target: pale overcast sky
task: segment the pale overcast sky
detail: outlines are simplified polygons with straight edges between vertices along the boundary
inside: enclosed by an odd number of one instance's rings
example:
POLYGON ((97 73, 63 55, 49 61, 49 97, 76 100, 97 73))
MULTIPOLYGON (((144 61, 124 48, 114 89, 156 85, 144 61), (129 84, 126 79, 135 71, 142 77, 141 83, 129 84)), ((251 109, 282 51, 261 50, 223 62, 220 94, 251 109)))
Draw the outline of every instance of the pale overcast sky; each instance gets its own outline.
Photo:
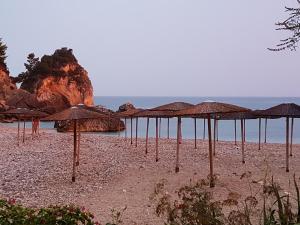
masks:
POLYGON ((66 46, 72 48, 81 65, 88 71, 94 87, 94 94, 98 96, 300 96, 300 49, 296 52, 287 51, 278 53, 268 51, 267 47, 272 47, 288 34, 276 31, 274 23, 287 17, 284 11, 284 5, 295 6, 297 0, 221 0, 217 1, 205 0, 90 0, 83 1, 69 0, 53 0, 49 1, 33 0, 1 0, 0 35, 8 46, 8 57, 7 62, 12 75, 16 75, 24 70, 24 64, 27 54, 33 52, 40 57, 45 54, 52 54, 55 49, 66 46))

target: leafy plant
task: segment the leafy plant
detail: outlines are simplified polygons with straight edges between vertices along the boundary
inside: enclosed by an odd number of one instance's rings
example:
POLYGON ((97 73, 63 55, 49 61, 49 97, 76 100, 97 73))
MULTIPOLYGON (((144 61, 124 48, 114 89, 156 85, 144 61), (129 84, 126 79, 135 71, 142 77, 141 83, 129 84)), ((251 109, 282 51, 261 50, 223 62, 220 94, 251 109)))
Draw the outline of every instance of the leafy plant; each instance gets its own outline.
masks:
POLYGON ((8 71, 5 61, 7 57, 6 54, 7 47, 5 43, 4 44, 1 38, 0 39, 0 66, 6 71, 4 72, 8 72, 8 71))
POLYGON ((177 194, 177 198, 172 201, 170 195, 164 189, 164 184, 161 183, 156 186, 155 190, 158 201, 156 207, 156 212, 157 216, 163 217, 166 225, 220 225, 224 224, 224 218, 220 202, 212 201, 212 197, 211 193, 206 191, 203 186, 203 182, 200 181, 195 184, 191 184, 183 187, 178 190, 177 194))
POLYGON ((297 184, 295 174, 294 177, 294 184, 296 192, 297 198, 296 197, 297 205, 297 213, 293 212, 292 207, 291 201, 290 194, 288 194, 282 195, 280 186, 274 182, 273 178, 272 177, 271 185, 267 186, 265 186, 264 190, 264 194, 263 217, 263 224, 266 225, 274 225, 278 224, 283 225, 288 225, 299 224, 300 222, 300 202, 299 189, 297 184), (266 200, 268 196, 268 195, 272 195, 275 199, 271 205, 271 206, 267 208, 266 205, 266 200))
POLYGON ((291 32, 291 36, 285 39, 281 40, 279 44, 274 48, 268 49, 274 51, 279 51, 287 49, 294 50, 296 50, 298 42, 300 41, 300 0, 296 0, 298 5, 296 8, 289 7, 285 7, 286 12, 289 14, 289 17, 285 20, 281 22, 276 23, 277 27, 278 26, 277 30, 280 30, 287 31, 291 32))
POLYGON ((127 208, 126 206, 125 209, 124 207, 121 211, 115 210, 117 209, 112 209, 111 212, 112 222, 108 223, 105 224, 108 225, 119 225, 123 224, 122 217, 122 216, 124 212, 127 208))
POLYGON ((4 200, 0 200, 0 224, 7 225, 5 224, 16 225, 38 225, 42 224, 49 225, 75 225, 79 224, 86 225, 95 225, 99 223, 93 221, 94 216, 90 213, 81 208, 70 205, 71 206, 51 206, 46 208, 36 209, 27 208, 20 205, 16 204, 14 200, 10 200, 8 201, 4 200))

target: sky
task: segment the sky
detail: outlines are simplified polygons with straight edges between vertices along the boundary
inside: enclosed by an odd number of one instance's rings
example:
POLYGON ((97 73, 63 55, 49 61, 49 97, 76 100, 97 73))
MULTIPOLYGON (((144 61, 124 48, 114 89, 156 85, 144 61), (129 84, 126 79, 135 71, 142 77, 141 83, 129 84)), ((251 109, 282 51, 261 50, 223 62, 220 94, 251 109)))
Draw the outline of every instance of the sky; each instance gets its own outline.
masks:
POLYGON ((284 6, 296 6, 296 0, 232 0, 222 1, 200 0, 78 0, 53 0, 49 1, 35 0, 1 0, 0 36, 8 47, 7 62, 11 75, 16 75, 23 71, 27 55, 33 51, 39 58, 45 54, 51 54, 57 49, 63 47, 71 47, 79 62, 88 72, 94 88, 94 96, 263 96, 278 97, 289 96, 300 97, 300 49, 296 51, 272 52, 266 49, 275 45, 290 34, 275 30, 275 23, 286 18, 284 6))

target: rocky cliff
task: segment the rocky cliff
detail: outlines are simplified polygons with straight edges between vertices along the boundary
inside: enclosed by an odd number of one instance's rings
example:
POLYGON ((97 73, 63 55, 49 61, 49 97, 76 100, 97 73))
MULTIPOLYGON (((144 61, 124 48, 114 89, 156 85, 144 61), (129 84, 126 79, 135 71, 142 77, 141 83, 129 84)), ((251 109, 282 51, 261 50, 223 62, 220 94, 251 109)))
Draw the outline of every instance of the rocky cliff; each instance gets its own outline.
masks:
POLYGON ((16 89, 16 85, 13 83, 12 82, 9 76, 9 73, 5 66, 0 64, 0 101, 1 105, 4 105, 6 100, 11 96, 16 89))
POLYGON ((15 79, 22 82, 20 88, 20 89, 25 90, 32 94, 34 94, 39 102, 46 103, 46 108, 51 109, 50 112, 59 111, 70 106, 80 104, 93 105, 93 88, 87 72, 78 62, 71 49, 63 48, 55 51, 53 55, 46 55, 42 57, 40 61, 30 62, 26 65, 27 71, 19 75, 19 77, 15 79))
MULTIPOLYGON (((63 48, 57 50, 51 55, 44 55, 40 60, 32 53, 28 55, 25 65, 26 71, 20 74, 16 77, 9 77, 9 73, 5 64, 0 64, 0 111, 5 110, 9 107, 22 107, 33 109, 38 109, 51 114, 60 111, 73 105, 83 104, 87 107, 93 105, 93 88, 87 72, 78 62, 71 49, 63 48), (15 83, 20 83, 20 87, 18 90, 15 83)), ((116 118, 111 118, 104 120, 87 120, 81 122, 81 131, 116 131, 125 129, 123 122, 116 118)), ((59 122, 57 126, 58 131, 69 131, 72 127, 69 122, 59 122)), ((100 107, 90 107, 94 110, 110 114, 113 112, 100 107)))

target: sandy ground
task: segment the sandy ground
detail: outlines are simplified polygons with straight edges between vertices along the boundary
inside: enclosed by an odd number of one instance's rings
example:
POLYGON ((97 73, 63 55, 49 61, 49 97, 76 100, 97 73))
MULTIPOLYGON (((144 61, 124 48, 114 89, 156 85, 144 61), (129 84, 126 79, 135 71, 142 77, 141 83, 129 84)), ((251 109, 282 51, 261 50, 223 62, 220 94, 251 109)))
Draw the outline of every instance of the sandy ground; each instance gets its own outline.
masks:
MULTIPOLYGON (((101 136, 93 134, 82 134, 80 162, 77 173, 77 179, 75 183, 71 183, 72 159, 73 143, 71 134, 54 133, 43 129, 40 137, 32 140, 30 136, 26 136, 26 142, 18 147, 16 140, 16 130, 12 128, 0 127, 0 196, 4 198, 15 198, 18 202, 27 206, 38 207, 53 204, 66 204, 73 203, 86 208, 92 212, 100 222, 106 222, 110 219, 112 207, 118 210, 127 207, 123 215, 124 224, 163 224, 162 220, 155 215, 153 205, 149 199, 154 190, 155 185, 163 179, 166 180, 169 193, 174 194, 176 189, 191 182, 195 182, 200 179, 206 178, 209 173, 208 154, 208 145, 207 141, 198 140, 198 148, 194 150, 194 142, 190 140, 184 140, 181 146, 180 159, 180 172, 175 174, 175 160, 176 140, 160 139, 159 161, 155 163, 155 139, 150 139, 148 156, 144 153, 145 139, 139 139, 137 148, 122 137, 101 136)), ((245 149, 246 157, 246 164, 241 164, 241 149, 230 142, 218 141, 216 149, 217 154, 214 160, 215 172, 218 176, 216 187, 211 190, 215 199, 225 200, 230 192, 239 193, 241 196, 240 200, 261 189, 261 184, 257 183, 262 180, 269 166, 269 176, 273 174, 284 190, 292 192, 293 186, 289 187, 289 180, 292 180, 293 173, 300 174, 300 145, 294 145, 293 151, 294 155, 290 159, 290 173, 285 173, 285 144, 263 144, 262 150, 258 150, 257 143, 246 143, 245 149), (241 174, 251 172, 252 176, 247 179, 241 179, 241 174)))

